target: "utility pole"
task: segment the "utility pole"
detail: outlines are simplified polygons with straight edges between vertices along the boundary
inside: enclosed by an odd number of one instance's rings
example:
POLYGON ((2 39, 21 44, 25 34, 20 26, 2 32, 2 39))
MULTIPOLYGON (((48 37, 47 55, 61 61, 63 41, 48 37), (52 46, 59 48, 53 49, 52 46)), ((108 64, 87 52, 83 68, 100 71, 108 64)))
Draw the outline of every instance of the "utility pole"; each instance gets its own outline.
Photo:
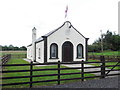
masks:
POLYGON ((100 30, 101 34, 101 51, 103 54, 103 39, 102 30, 100 30))

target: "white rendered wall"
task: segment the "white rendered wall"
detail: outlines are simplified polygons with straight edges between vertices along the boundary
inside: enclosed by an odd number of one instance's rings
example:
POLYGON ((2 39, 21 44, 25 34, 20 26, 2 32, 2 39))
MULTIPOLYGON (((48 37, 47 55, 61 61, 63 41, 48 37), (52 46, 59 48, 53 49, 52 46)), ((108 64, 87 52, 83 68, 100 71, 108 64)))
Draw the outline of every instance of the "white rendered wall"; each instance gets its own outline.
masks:
POLYGON ((85 60, 85 55, 86 57, 85 53, 86 55, 85 50, 85 38, 81 35, 75 30, 74 29, 72 26, 68 32, 68 29, 67 22, 64 26, 52 34, 53 35, 48 36, 47 41, 48 44, 47 49, 47 55, 48 53, 47 61, 50 62, 57 62, 58 60, 62 61, 62 46, 65 41, 70 41, 73 45, 73 61, 78 61, 85 60), (50 57, 50 46, 52 43, 56 43, 58 46, 58 58, 60 59, 49 59, 50 57), (78 44, 82 44, 84 47, 84 58, 80 59, 75 58, 77 57, 77 49, 76 51, 77 47, 78 44))
POLYGON ((27 47, 27 58, 32 60, 32 46, 28 46, 30 47, 27 47))
POLYGON ((36 61, 42 63, 44 63, 44 41, 40 41, 42 42, 36 43, 36 61), (39 47, 40 49, 40 55, 39 54, 39 47), (39 59, 39 55, 40 57, 39 59))

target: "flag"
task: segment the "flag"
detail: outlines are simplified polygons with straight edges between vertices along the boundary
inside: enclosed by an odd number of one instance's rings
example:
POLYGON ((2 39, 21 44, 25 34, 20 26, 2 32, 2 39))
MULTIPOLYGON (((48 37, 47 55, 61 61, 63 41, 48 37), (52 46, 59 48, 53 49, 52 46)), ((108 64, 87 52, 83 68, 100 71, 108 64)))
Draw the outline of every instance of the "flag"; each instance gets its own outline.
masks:
POLYGON ((68 4, 66 7, 65 14, 65 19, 67 16, 68 8, 68 4))

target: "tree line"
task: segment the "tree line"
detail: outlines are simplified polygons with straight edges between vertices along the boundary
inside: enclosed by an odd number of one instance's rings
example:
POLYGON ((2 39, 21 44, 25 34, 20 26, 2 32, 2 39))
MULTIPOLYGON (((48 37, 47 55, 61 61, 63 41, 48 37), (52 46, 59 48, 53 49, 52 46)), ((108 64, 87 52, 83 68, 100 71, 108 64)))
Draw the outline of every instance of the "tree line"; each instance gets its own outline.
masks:
MULTIPOLYGON (((120 35, 119 35, 114 32, 114 33, 108 30, 105 34, 102 34, 102 38, 103 39, 99 38, 95 41, 94 42, 93 44, 89 45, 88 46, 88 51, 91 52, 101 52, 101 39, 103 43, 102 42, 103 46, 103 50, 109 50, 116 51, 120 50, 120 35)), ((7 45, 3 46, 0 47, 2 47, 2 51, 11 51, 9 50, 13 51, 22 50, 27 50, 27 48, 25 46, 19 47, 11 45, 7 46, 7 45)))
POLYGON ((101 39, 103 43, 102 42, 103 46, 103 50, 109 50, 116 51, 120 50, 120 35, 115 33, 114 31, 114 33, 108 30, 105 34, 102 34, 102 37, 97 39, 98 40, 94 41, 95 42, 91 45, 88 45, 88 51, 91 52, 101 52, 101 39))
POLYGON ((2 51, 26 51, 28 49, 24 46, 18 47, 17 46, 9 45, 10 46, 4 45, 6 46, 0 46, 2 47, 2 51))

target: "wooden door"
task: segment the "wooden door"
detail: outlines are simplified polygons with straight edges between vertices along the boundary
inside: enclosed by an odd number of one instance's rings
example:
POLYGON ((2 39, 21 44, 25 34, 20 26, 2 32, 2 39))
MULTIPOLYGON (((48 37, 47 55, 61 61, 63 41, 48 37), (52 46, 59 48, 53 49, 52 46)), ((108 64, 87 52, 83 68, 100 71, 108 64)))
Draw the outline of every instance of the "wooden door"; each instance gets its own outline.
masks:
POLYGON ((62 45, 62 61, 65 62, 72 62, 73 60, 73 46, 71 42, 68 41, 66 42, 62 45))

